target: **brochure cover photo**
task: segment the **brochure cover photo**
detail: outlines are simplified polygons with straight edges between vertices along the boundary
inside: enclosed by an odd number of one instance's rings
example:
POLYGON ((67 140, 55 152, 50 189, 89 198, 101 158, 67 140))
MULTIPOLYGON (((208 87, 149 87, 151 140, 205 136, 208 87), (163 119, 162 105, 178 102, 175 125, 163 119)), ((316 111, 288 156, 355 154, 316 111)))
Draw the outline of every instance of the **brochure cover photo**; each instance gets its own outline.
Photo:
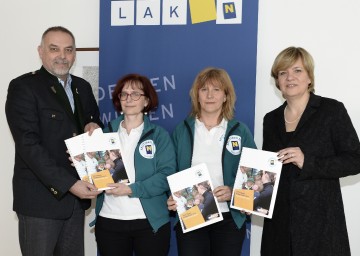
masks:
POLYGON ((272 218, 273 209, 274 207, 282 167, 282 163, 278 160, 277 153, 244 147, 242 150, 239 166, 234 185, 230 207, 235 209, 247 211, 253 214, 268 218, 272 218))
POLYGON ((177 213, 178 213, 182 229, 184 233, 215 223, 224 219, 219 208, 217 200, 213 193, 213 187, 206 164, 203 163, 174 174, 167 177, 171 192, 174 199, 177 203, 177 213))

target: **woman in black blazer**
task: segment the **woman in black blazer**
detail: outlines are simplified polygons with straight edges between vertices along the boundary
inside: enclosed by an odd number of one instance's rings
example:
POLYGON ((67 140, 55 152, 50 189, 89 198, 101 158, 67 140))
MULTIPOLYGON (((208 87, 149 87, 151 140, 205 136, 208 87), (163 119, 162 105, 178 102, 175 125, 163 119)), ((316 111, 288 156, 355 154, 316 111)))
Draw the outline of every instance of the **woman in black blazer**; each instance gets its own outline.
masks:
POLYGON ((344 212, 339 178, 360 173, 360 145, 358 137, 347 112, 343 104, 335 100, 314 95, 314 66, 312 56, 303 48, 289 47, 281 52, 274 61, 271 74, 286 101, 281 106, 265 115, 263 126, 263 149, 278 152, 279 160, 283 162, 283 166, 274 210, 272 219, 265 219, 264 224, 261 249, 261 255, 286 255, 301 256, 308 255, 345 256, 350 255, 350 251, 344 212))

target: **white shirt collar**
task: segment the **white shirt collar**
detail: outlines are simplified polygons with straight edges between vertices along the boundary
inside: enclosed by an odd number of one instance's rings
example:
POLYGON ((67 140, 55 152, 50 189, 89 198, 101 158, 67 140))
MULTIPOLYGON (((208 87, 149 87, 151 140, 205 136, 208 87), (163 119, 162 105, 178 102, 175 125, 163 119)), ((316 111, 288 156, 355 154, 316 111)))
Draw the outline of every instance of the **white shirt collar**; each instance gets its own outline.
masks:
MULTIPOLYGON (((212 127, 213 128, 223 128, 221 129, 226 130, 227 126, 227 121, 223 118, 221 122, 216 126, 212 127)), ((196 125, 200 127, 205 127, 203 128, 208 129, 204 126, 206 125, 198 119, 200 118, 197 117, 195 123, 196 121, 196 125)))
MULTIPOLYGON (((144 122, 137 127, 132 129, 131 132, 141 133, 139 134, 141 134, 144 128, 144 122)), ((126 129, 122 126, 122 124, 124 121, 123 119, 120 123, 120 132, 124 132, 127 133, 126 129)))

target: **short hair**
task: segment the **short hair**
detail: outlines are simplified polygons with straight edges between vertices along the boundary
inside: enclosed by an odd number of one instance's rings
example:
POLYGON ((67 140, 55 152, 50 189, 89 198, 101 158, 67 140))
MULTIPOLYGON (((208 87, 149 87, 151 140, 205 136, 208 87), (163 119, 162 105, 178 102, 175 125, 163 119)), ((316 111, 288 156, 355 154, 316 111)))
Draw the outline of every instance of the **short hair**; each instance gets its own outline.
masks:
POLYGON ((158 105, 158 97, 156 92, 150 80, 146 77, 139 74, 127 74, 118 81, 112 93, 112 101, 115 108, 118 112, 122 111, 121 103, 119 97, 118 97, 121 92, 126 84, 129 83, 132 87, 135 86, 140 89, 144 91, 144 96, 148 99, 148 103, 147 105, 143 110, 143 112, 147 112, 151 111, 157 107, 158 105))
POLYGON ((206 83, 218 84, 223 91, 224 91, 226 96, 226 100, 223 104, 220 116, 221 119, 224 118, 228 120, 232 119, 234 115, 234 108, 236 100, 236 96, 233 84, 230 77, 227 72, 223 69, 212 67, 208 67, 199 72, 193 83, 192 87, 190 91, 191 102, 192 106, 191 107, 191 111, 190 115, 194 117, 201 117, 201 107, 198 99, 199 97, 199 90, 204 87, 206 83))
POLYGON ((200 186, 201 186, 205 188, 205 189, 209 189, 210 187, 209 181, 205 180, 207 181, 203 181, 195 185, 197 186, 195 187, 200 186))
POLYGON ((268 175, 270 181, 273 182, 275 181, 276 174, 272 172, 266 171, 265 172, 264 170, 263 175, 266 174, 268 175))
POLYGON ((67 34, 70 35, 73 40, 73 44, 74 46, 76 45, 75 42, 75 38, 72 32, 66 28, 61 26, 52 26, 54 27, 50 27, 46 30, 45 31, 42 36, 41 40, 41 44, 42 44, 46 35, 50 32, 62 32, 67 34))
POLYGON ((111 149, 113 150, 109 150, 109 154, 112 153, 118 158, 121 157, 121 154, 119 149, 111 149))
POLYGON ((311 82, 308 87, 308 92, 315 92, 314 62, 312 56, 304 49, 300 47, 293 47, 293 46, 285 49, 279 53, 274 62, 271 71, 271 75, 275 80, 276 86, 279 90, 278 75, 279 71, 284 70, 288 68, 294 64, 299 58, 301 59, 305 69, 307 72, 311 82))

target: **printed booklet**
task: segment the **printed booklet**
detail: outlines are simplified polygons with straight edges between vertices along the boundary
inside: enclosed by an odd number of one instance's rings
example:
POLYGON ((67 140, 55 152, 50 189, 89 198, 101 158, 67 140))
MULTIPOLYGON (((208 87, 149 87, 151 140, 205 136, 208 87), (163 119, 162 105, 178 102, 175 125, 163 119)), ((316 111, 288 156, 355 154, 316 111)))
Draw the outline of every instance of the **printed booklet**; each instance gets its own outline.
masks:
POLYGON ((94 173, 98 174, 104 171, 109 172, 115 182, 129 183, 129 181, 122 158, 120 150, 120 143, 119 136, 117 132, 109 133, 102 133, 101 129, 96 129, 90 137, 87 133, 84 137, 85 151, 85 158, 88 172, 92 177, 94 173), (97 130, 101 130, 101 135, 94 134, 97 130))
POLYGON ((282 167, 282 163, 278 160, 277 153, 244 147, 242 150, 239 166, 234 185, 230 207, 236 209, 245 211, 257 215, 268 218, 272 218, 273 209, 274 207, 282 167))
POLYGON ((76 169, 81 179, 92 183, 100 190, 110 189, 106 184, 117 182, 129 183, 129 181, 122 159, 120 151, 120 143, 118 133, 103 133, 101 129, 99 128, 93 131, 91 136, 87 133, 82 134, 72 138, 65 140, 67 147, 76 169))
POLYGON ((218 205, 217 199, 213 194, 213 187, 206 164, 202 163, 174 174, 167 177, 172 196, 177 203, 177 211, 183 232, 185 233, 223 220, 223 217, 218 205))

